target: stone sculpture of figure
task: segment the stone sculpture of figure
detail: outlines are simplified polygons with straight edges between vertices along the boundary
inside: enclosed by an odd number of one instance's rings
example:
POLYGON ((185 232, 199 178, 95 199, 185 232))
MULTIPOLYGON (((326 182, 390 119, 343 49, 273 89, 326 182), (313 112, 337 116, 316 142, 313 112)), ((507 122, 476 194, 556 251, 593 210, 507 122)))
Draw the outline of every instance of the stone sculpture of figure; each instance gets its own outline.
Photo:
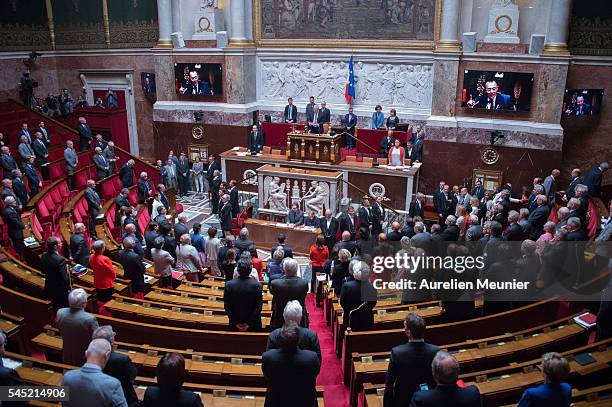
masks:
POLYGON ((201 0, 200 9, 202 10, 209 9, 213 9, 217 8, 217 0, 201 0))
POLYGON ((323 216, 324 203, 327 198, 327 192, 325 188, 316 181, 312 181, 310 189, 306 193, 303 197, 304 202, 305 212, 309 213, 311 211, 315 212, 319 216, 323 216))
POLYGON ((286 187, 286 183, 279 184, 280 180, 278 177, 274 177, 269 186, 269 195, 268 199, 269 205, 272 210, 284 211, 288 211, 287 202, 287 195, 284 191, 286 187))
POLYGON ((493 6, 498 7, 508 7, 508 6, 516 4, 515 0, 496 0, 495 5, 493 6))

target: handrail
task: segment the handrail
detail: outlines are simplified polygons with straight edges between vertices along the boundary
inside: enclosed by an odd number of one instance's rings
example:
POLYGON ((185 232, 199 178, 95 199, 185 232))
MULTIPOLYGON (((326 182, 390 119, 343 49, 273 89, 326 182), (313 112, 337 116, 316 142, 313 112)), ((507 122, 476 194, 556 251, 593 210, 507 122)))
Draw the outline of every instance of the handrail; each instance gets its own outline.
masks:
MULTIPOLYGON (((43 114, 25 106, 22 102, 15 99, 10 99, 9 97, 9 101, 17 104, 25 109, 30 112, 35 114, 39 116, 46 121, 52 123, 77 136, 78 136, 78 131, 75 129, 61 122, 50 116, 47 116, 43 114)), ((136 161, 148 166, 153 170, 156 170, 155 166, 148 162, 144 160, 117 146, 115 147, 118 151, 129 156, 136 161)))

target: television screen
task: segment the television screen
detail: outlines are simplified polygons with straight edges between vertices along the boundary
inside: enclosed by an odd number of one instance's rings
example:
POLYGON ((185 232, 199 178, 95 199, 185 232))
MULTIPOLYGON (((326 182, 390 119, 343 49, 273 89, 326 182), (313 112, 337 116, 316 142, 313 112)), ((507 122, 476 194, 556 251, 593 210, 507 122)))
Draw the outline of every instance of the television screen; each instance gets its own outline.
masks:
POLYGON ((222 95, 222 68, 221 64, 187 63, 175 63, 175 83, 176 93, 183 95, 205 96, 222 95))
POLYGON ((156 93, 155 74, 153 73, 141 72, 141 83, 142 89, 144 93, 156 93))
POLYGON ((492 71, 465 70, 464 74, 462 100, 462 106, 471 109, 499 110, 514 111, 529 111, 532 92, 533 79, 534 77, 533 73, 520 73, 514 72, 492 71))
POLYGON ((567 117, 576 116, 583 116, 600 115, 602 100, 604 92, 604 89, 569 89, 565 91, 565 95, 563 103, 563 115, 567 117))

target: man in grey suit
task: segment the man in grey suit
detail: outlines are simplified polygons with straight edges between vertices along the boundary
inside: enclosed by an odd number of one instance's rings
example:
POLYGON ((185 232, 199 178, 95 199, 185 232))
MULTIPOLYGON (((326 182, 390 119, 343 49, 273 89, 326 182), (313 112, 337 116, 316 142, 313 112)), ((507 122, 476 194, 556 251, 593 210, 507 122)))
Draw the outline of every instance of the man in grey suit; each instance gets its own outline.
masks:
POLYGON ((111 354, 111 345, 109 341, 105 339, 99 338, 91 341, 88 346, 85 352, 86 362, 80 369, 68 371, 64 375, 62 381, 62 386, 68 386, 70 394, 70 401, 62 403, 64 407, 79 407, 83 406, 94 407, 128 407, 121 384, 117 379, 102 372, 111 354))
POLYGON ((422 249, 428 252, 431 244, 431 235, 425 231, 425 225, 421 222, 415 222, 414 229, 415 235, 410 238, 411 245, 422 249))
POLYGON ((316 107, 315 100, 314 96, 310 96, 309 101, 309 103, 307 104, 305 109, 306 113, 307 122, 312 122, 314 117, 314 108, 316 107))
POLYGON ((178 187, 177 173, 177 169, 176 165, 171 158, 168 158, 166 165, 163 167, 162 174, 163 179, 162 180, 164 184, 165 184, 167 188, 172 188, 176 190, 178 187))
POLYGON ((73 190, 76 188, 76 184, 75 173, 77 168, 78 162, 78 156, 73 146, 73 142, 69 140, 66 143, 66 148, 64 151, 64 158, 66 161, 66 166, 68 186, 69 190, 73 190))
POLYGON ((291 225, 302 225, 304 220, 304 215, 303 211, 299 210, 299 206, 298 205, 294 203, 291 208, 287 215, 287 223, 291 225))
POLYGON ((283 270, 285 275, 283 277, 273 280, 270 286, 270 291, 273 296, 271 326, 274 329, 282 327, 284 323, 283 312, 288 302, 292 300, 298 300, 304 311, 300 326, 308 327, 309 323, 308 313, 305 307, 305 298, 308 291, 308 287, 309 283, 301 277, 297 276, 298 268, 298 264, 296 260, 292 258, 286 258, 283 262, 283 270))
POLYGON ((549 207, 554 206, 556 196, 557 188, 557 180, 560 175, 560 171, 557 169, 553 169, 550 175, 545 178, 543 182, 543 186, 545 190, 545 193, 547 197, 549 207))
POLYGON ((21 158, 24 163, 28 161, 30 157, 35 157, 35 154, 25 135, 22 135, 20 139, 20 143, 18 146, 18 152, 21 158))
POLYGON ((98 328, 98 323, 94 315, 89 313, 84 310, 87 304, 87 295, 84 289, 78 288, 71 291, 68 296, 69 308, 62 308, 57 311, 56 322, 60 332, 63 342, 63 353, 62 358, 64 363, 77 366, 82 365, 85 361, 85 350, 86 350, 94 330, 98 328))
POLYGON ((97 237, 95 229, 96 219, 101 209, 101 200, 98 194, 95 189, 95 181, 91 179, 87 181, 87 187, 84 192, 84 196, 88 206, 89 218, 90 216, 89 226, 90 236, 97 240, 97 237))
POLYGON ((106 160, 109 164, 109 174, 113 174, 115 170, 115 166, 117 159, 114 148, 114 143, 113 141, 109 141, 105 148, 103 150, 102 154, 106 160))
POLYGON ((110 175, 110 168, 109 163, 103 155, 101 147, 96 147, 94 151, 96 152, 93 156, 93 161, 96 167, 96 172, 98 179, 104 179, 110 175))

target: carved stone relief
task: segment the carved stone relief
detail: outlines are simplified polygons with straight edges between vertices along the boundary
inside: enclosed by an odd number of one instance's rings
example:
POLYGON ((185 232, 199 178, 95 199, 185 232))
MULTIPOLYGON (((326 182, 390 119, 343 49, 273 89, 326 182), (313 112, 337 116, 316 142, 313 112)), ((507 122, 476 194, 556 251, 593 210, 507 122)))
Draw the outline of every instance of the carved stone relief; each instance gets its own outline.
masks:
MULTIPOLYGON (((344 103, 348 71, 346 62, 278 61, 262 61, 261 66, 261 79, 260 100, 279 101, 292 97, 296 100, 305 100, 312 95, 318 100, 324 100, 330 103, 344 103)), ((355 64, 355 85, 356 95, 353 105, 369 105, 382 104, 408 108, 431 108, 432 80, 433 82, 432 66, 428 64, 411 64, 407 63, 397 64, 365 63, 360 61, 355 64)))

